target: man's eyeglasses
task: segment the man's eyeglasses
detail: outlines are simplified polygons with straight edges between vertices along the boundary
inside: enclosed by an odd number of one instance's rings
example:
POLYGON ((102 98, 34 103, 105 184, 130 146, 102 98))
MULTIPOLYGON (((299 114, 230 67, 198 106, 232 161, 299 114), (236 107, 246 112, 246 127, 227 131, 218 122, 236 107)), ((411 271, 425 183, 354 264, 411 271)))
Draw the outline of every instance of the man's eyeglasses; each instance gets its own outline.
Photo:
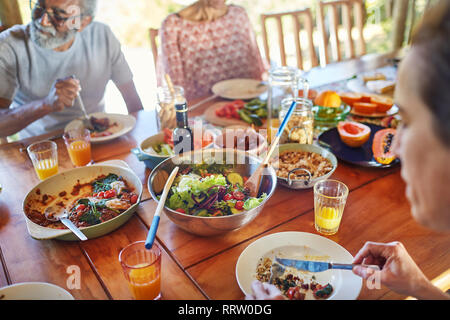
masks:
POLYGON ((29 2, 32 15, 32 19, 36 19, 40 18, 46 13, 50 20, 52 24, 56 27, 60 27, 66 23, 70 19, 84 16, 82 14, 74 16, 62 16, 69 14, 63 10, 56 8, 52 8, 51 11, 43 5, 42 6, 41 1, 34 1, 30 0, 29 2))

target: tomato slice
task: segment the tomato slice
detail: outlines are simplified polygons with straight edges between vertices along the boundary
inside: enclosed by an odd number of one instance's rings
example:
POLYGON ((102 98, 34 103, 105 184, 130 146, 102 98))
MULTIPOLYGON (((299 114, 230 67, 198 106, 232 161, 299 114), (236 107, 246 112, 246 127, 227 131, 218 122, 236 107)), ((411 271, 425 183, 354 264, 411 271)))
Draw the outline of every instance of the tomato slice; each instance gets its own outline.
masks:
POLYGON ((235 206, 236 209, 241 210, 242 210, 244 206, 244 202, 242 201, 236 201, 235 206))
POLYGON ((233 195, 234 199, 239 200, 243 200, 245 197, 244 193, 243 193, 239 191, 235 191, 234 193, 233 191, 233 195))
POLYGON ((135 204, 137 202, 138 198, 138 196, 134 194, 133 194, 130 199, 131 204, 135 204))
POLYGON ((228 201, 228 200, 232 200, 233 199, 233 195, 229 193, 227 194, 225 194, 224 198, 223 196, 223 200, 228 201))

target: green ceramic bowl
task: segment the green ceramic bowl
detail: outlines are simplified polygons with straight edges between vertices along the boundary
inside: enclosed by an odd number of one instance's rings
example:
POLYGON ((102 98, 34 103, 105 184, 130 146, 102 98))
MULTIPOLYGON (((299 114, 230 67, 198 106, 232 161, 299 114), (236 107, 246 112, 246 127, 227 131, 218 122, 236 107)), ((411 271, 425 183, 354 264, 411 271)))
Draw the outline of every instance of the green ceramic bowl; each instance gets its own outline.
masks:
POLYGON ((100 175, 112 173, 122 176, 138 195, 138 201, 127 210, 113 219, 107 221, 90 227, 80 228, 81 231, 90 239, 105 235, 118 228, 131 218, 132 215, 136 210, 141 199, 143 187, 139 178, 131 169, 116 165, 94 165, 74 169, 62 172, 43 181, 30 190, 23 202, 23 210, 29 234, 34 238, 39 240, 52 239, 56 239, 70 241, 76 241, 80 240, 69 229, 55 229, 41 226, 31 221, 25 213, 28 208, 43 209, 36 207, 35 203, 41 199, 45 195, 54 196, 56 199, 46 205, 53 205, 57 202, 63 200, 59 195, 62 191, 66 191, 68 200, 64 200, 64 204, 69 204, 74 197, 70 195, 71 191, 78 181, 82 184, 92 181, 100 175))
POLYGON ((315 115, 315 119, 316 121, 325 122, 335 122, 344 121, 346 117, 347 117, 351 110, 351 108, 348 104, 342 103, 342 105, 338 108, 337 108, 318 106, 317 105, 312 108, 315 115))

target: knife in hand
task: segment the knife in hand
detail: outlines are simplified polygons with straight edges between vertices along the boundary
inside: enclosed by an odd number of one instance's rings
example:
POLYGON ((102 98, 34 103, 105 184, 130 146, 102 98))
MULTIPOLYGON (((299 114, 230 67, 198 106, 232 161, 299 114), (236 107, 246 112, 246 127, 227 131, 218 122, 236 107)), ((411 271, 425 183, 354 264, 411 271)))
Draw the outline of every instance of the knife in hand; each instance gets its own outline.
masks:
MULTIPOLYGON (((331 269, 335 269, 352 270, 354 266, 358 266, 355 264, 346 264, 327 262, 310 261, 289 259, 283 259, 276 257, 275 260, 282 265, 288 267, 292 267, 296 269, 305 271, 314 272, 322 272, 331 269)), ((376 265, 362 265, 365 267, 371 268, 377 270, 381 269, 376 265)))

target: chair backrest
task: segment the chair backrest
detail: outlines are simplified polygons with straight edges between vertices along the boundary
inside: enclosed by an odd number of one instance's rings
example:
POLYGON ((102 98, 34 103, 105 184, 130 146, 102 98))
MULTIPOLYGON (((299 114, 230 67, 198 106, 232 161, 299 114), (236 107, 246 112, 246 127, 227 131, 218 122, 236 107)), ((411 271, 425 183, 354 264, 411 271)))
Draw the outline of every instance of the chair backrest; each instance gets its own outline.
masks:
POLYGON ((352 58, 366 54, 366 45, 364 39, 363 32, 365 11, 363 0, 338 0, 326 1, 320 0, 317 12, 317 22, 321 40, 320 47, 320 60, 322 67, 330 62, 328 46, 329 41, 331 42, 331 48, 334 60, 339 61, 343 60, 339 35, 339 9, 341 9, 342 17, 342 22, 345 32, 345 54, 347 59, 352 58), (355 53, 355 47, 352 35, 353 26, 352 19, 352 9, 358 36, 358 54, 355 53), (330 39, 328 39, 326 30, 325 13, 325 8, 329 16, 328 22, 330 33, 330 39))
POLYGON ((302 44, 300 40, 301 22, 302 20, 304 23, 304 29, 307 33, 307 35, 309 58, 311 62, 311 67, 314 67, 318 65, 317 55, 316 55, 313 38, 313 20, 310 8, 307 8, 303 10, 266 14, 262 14, 261 18, 263 41, 266 58, 270 62, 270 50, 267 30, 266 21, 269 19, 275 19, 277 27, 281 63, 282 67, 287 65, 285 41, 285 36, 282 21, 283 17, 290 16, 293 23, 295 48, 297 64, 298 68, 304 70, 304 61, 302 51, 302 44))
POLYGON ((157 39, 159 34, 159 29, 150 28, 149 30, 150 42, 152 53, 154 61, 155 68, 156 70, 156 68, 158 53, 157 39))

